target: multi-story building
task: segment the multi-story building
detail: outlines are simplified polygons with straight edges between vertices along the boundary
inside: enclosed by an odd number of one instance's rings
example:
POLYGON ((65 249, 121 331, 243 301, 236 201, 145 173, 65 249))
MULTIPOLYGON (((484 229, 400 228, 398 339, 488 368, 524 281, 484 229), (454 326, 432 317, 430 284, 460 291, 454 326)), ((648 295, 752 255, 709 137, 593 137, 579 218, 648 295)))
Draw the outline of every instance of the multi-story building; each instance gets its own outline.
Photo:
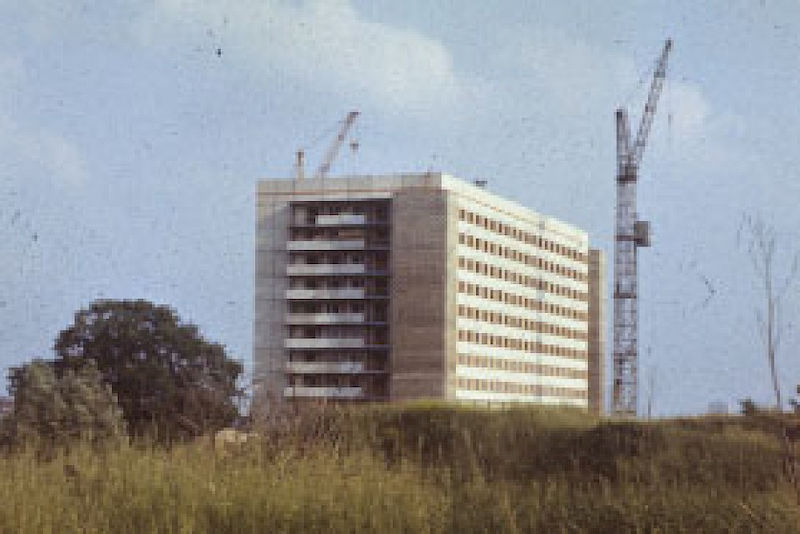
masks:
POLYGON ((603 405, 604 333, 604 261, 601 252, 590 249, 587 233, 493 194, 482 187, 438 173, 385 176, 362 176, 313 180, 266 180, 259 183, 257 196, 256 277, 254 360, 258 404, 303 399, 370 401, 435 398, 475 402, 565 404, 601 411, 603 405))

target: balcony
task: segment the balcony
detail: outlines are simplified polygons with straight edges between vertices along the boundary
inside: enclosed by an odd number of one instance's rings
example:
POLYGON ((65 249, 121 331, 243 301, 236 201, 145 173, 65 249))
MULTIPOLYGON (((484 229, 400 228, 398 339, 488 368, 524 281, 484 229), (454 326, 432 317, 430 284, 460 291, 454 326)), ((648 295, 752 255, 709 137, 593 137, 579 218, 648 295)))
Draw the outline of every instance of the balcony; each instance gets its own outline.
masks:
POLYGON ((365 249, 365 242, 363 239, 357 240, 320 240, 303 240, 287 241, 286 245, 288 251, 318 251, 341 250, 361 250, 365 249))
POLYGON ((364 338, 288 338, 284 340, 284 346, 288 349, 335 349, 358 348, 365 348, 365 343, 364 338))
POLYGON ((360 373, 365 371, 363 362, 287 362, 286 367, 286 372, 300 374, 343 374, 360 373))
POLYGON ((287 266, 287 275, 343 275, 364 274, 366 271, 366 266, 363 264, 291 264, 287 266))
POLYGON ((307 300, 344 299, 365 299, 365 290, 362 288, 348 288, 346 289, 287 289, 285 295, 287 300, 307 300))
POLYGON ((318 215, 316 218, 316 224, 319 226, 329 226, 352 225, 362 225, 366 224, 366 216, 362 214, 337 214, 335 215, 318 215))
POLYGON ((295 398, 328 398, 355 399, 363 397, 363 388, 359 387, 313 386, 286 386, 284 389, 284 396, 295 398))
POLYGON ((287 314, 285 317, 286 324, 294 325, 315 324, 357 324, 365 322, 365 317, 363 313, 297 313, 293 314, 287 314))

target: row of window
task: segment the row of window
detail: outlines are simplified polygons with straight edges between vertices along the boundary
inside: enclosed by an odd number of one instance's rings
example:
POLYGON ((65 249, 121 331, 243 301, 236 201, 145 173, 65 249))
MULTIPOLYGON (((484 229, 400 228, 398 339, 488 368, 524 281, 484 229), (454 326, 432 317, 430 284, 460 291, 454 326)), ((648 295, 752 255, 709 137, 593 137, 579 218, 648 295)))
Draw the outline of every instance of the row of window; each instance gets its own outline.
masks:
POLYGON ((340 289, 363 288, 365 285, 366 278, 361 278, 351 277, 347 278, 343 277, 337 277, 329 279, 318 277, 309 277, 306 279, 295 278, 290 285, 289 289, 340 289))
POLYGON ((316 264, 362 264, 365 260, 365 255, 362 251, 353 253, 345 251, 334 251, 336 252, 321 253, 317 252, 309 254, 295 255, 293 259, 298 260, 289 264, 293 265, 316 264), (301 259, 305 261, 300 262, 301 259))
POLYGON ((570 388, 524 384, 487 379, 457 378, 457 388, 462 390, 483 391, 523 395, 557 397, 568 399, 574 399, 587 400, 587 391, 570 388))
POLYGON ((523 275, 517 272, 487 263, 470 259, 459 256, 458 263, 459 268, 508 282, 518 284, 530 288, 544 290, 552 294, 584 302, 588 302, 588 293, 576 290, 569 287, 545 281, 535 277, 523 275))
POLYGON ((580 379, 587 380, 587 371, 520 361, 468 354, 458 354, 458 364, 473 367, 531 374, 542 376, 558 377, 580 379))
MULTIPOLYGON (((364 239, 367 234, 366 230, 362 228, 327 228, 326 227, 313 229, 295 229, 292 233, 294 239, 319 239, 332 240, 341 239, 345 240, 350 239, 364 239)), ((376 232, 370 232, 371 235, 376 232)))
POLYGON ((541 312, 558 315, 568 318, 584 321, 588 320, 588 313, 556 304, 544 302, 540 300, 480 285, 462 281, 458 281, 458 292, 528 309, 541 312))
POLYGON ((329 325, 299 326, 293 326, 288 329, 288 339, 310 339, 314 338, 327 339, 349 339, 362 338, 369 344, 376 341, 366 338, 371 333, 375 334, 379 333, 383 336, 384 327, 365 326, 342 323, 343 324, 329 325))
POLYGON ((575 340, 587 341, 588 337, 587 332, 583 332, 576 329, 560 326, 545 322, 528 319, 506 313, 494 312, 463 305, 458 305, 458 316, 479 321, 520 329, 531 332, 535 332, 553 335, 575 340))
MULTIPOLYGON (((340 302, 336 301, 332 302, 319 301, 315 302, 304 302, 291 302, 289 312, 296 314, 305 314, 324 313, 328 314, 345 313, 365 313, 365 303, 361 301, 346 301, 340 302)), ((374 303, 372 307, 378 307, 374 303)))
POLYGON ((315 206, 297 205, 293 205, 293 220, 295 224, 317 224, 317 216, 361 216, 365 218, 368 223, 382 222, 387 223, 389 220, 389 213, 387 208, 382 206, 360 204, 351 204, 345 203, 340 205, 326 205, 322 204, 315 206))
POLYGON ((556 274, 576 280, 584 282, 588 280, 588 275, 556 262, 549 261, 539 257, 521 252, 509 247, 464 233, 459 233, 459 244, 468 246, 476 250, 502 258, 520 263, 530 267, 546 270, 556 274))
POLYGON ((495 220, 463 209, 459 210, 459 220, 482 227, 487 230, 515 239, 523 243, 540 248, 547 251, 555 253, 576 261, 587 263, 588 259, 586 254, 582 252, 542 237, 495 220))
POLYGON ((291 374, 287 376, 288 386, 333 387, 358 387, 369 381, 370 375, 347 375, 343 374, 329 375, 297 375, 291 374))
POLYGON ((458 330, 458 341, 479 344, 494 347, 523 351, 532 353, 547 354, 560 357, 581 360, 586 360, 588 356, 588 352, 584 350, 580 350, 562 346, 552 345, 536 341, 530 341, 482 332, 476 332, 469 330, 458 330))

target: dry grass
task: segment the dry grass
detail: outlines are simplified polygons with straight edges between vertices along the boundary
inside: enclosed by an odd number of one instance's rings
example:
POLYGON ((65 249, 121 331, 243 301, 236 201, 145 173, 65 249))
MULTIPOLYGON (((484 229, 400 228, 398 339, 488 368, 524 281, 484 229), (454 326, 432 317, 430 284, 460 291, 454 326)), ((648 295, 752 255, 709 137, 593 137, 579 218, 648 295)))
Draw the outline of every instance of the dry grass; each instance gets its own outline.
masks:
POLYGON ((125 445, 99 452, 82 446, 44 462, 27 452, 0 458, 0 532, 62 533, 346 532, 800 532, 800 508, 781 476, 779 443, 766 423, 736 418, 651 423, 600 422, 572 412, 524 409, 486 411, 435 404, 316 411, 289 418, 263 431, 264 438, 221 454, 202 441, 168 450, 125 445))

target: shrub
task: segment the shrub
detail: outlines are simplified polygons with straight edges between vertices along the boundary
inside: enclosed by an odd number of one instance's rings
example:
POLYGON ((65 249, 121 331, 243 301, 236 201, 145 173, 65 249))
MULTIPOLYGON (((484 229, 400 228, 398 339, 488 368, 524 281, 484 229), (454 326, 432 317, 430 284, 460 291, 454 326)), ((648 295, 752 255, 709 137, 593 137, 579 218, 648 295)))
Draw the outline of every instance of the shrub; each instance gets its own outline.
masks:
POLYGON ((52 364, 37 360, 13 370, 10 375, 10 390, 14 398, 14 409, 7 421, 7 437, 14 448, 32 444, 42 452, 66 446, 78 439, 99 445, 123 436, 125 428, 121 410, 110 388, 102 383, 99 372, 91 362, 75 370, 69 370, 60 377, 56 376, 52 364))

